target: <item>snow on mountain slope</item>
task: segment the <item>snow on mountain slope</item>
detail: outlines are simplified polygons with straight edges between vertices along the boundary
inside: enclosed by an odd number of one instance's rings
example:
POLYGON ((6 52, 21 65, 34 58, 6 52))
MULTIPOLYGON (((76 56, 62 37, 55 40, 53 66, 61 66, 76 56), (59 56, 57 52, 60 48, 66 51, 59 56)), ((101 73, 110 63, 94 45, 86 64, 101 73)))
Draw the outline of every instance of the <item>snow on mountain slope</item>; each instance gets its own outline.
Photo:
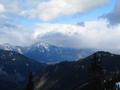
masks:
POLYGON ((0 48, 6 50, 15 51, 28 57, 32 59, 34 59, 40 62, 50 63, 54 63, 62 61, 66 61, 66 60, 68 61, 77 60, 81 58, 83 58, 95 52, 95 50, 89 49, 77 49, 71 48, 59 47, 52 45, 47 44, 47 43, 42 42, 38 42, 30 46, 24 47, 16 46, 8 45, 10 44, 5 45, 1 45, 0 48))
POLYGON ((13 46, 7 43, 3 44, 0 45, 0 49, 2 49, 8 51, 15 51, 21 54, 22 54, 22 47, 18 46, 13 46))

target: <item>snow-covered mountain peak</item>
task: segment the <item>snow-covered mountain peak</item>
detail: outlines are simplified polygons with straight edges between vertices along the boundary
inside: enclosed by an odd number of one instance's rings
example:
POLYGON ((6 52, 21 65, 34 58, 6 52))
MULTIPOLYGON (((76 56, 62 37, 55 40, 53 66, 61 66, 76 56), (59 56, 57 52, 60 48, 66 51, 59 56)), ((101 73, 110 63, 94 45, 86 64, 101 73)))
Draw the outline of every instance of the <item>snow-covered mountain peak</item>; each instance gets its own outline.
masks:
POLYGON ((44 49, 48 51, 50 46, 48 43, 40 42, 38 42, 32 45, 32 49, 33 47, 38 49, 42 49, 40 50, 44 49))
POLYGON ((22 47, 18 46, 13 46, 8 43, 5 43, 0 45, 0 49, 2 49, 8 51, 15 51, 21 54, 22 54, 22 49, 21 51, 22 47))
POLYGON ((39 47, 42 46, 46 48, 50 47, 49 46, 49 44, 43 42, 39 42, 35 44, 39 47))

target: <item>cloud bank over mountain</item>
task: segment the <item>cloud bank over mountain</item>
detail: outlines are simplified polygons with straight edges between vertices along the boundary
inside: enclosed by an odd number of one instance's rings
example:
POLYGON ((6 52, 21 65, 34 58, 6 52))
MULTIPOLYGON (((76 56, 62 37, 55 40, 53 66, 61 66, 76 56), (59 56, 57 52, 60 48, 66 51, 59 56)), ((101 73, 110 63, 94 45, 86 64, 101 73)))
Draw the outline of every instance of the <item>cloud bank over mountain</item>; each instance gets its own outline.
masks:
MULTIPOLYGON (((109 0, 97 0, 93 2, 92 1, 92 0, 45 0, 35 0, 37 1, 31 0, 25 0, 24 4, 21 0, 14 0, 11 4, 9 0, 0 0, 0 20, 1 18, 0 25, 0 43, 9 43, 15 45, 20 45, 25 46, 40 41, 46 42, 51 44, 64 47, 83 48, 89 48, 110 49, 119 49, 120 47, 120 41, 119 43, 120 37, 120 33, 119 8, 120 10, 119 0, 116 0, 116 3, 113 10, 110 12, 96 19, 83 21, 82 25, 77 24, 79 22, 75 24, 61 23, 55 23, 49 22, 49 21, 59 18, 66 16, 77 14, 79 14, 84 15, 84 14, 92 11, 98 8, 99 9, 103 7, 108 4, 109 0), (25 23, 26 18, 29 19, 35 19, 40 20, 39 22, 35 23, 31 26, 30 25, 26 26, 26 21, 25 23), (14 20, 18 21, 18 18, 20 23, 22 20, 22 25, 18 25, 20 24, 12 21, 14 20)), ((72 18, 71 21, 72 23, 72 18)))
POLYGON ((16 31, 9 28, 9 30, 7 30, 7 29, 3 31, 4 30, 0 31, 0 33, 3 35, 0 35, 1 40, 3 40, 4 37, 4 40, 12 44, 28 45, 38 41, 42 41, 45 42, 59 46, 67 47, 82 48, 110 48, 115 49, 113 48, 119 49, 120 43, 118 42, 120 39, 120 25, 114 26, 110 26, 108 21, 103 19, 99 19, 101 20, 94 21, 90 21, 83 23, 86 25, 82 26, 80 25, 56 24, 44 24, 35 26, 34 30, 30 32, 27 31, 29 30, 23 30, 23 28, 19 27, 15 28, 16 30, 16 31))

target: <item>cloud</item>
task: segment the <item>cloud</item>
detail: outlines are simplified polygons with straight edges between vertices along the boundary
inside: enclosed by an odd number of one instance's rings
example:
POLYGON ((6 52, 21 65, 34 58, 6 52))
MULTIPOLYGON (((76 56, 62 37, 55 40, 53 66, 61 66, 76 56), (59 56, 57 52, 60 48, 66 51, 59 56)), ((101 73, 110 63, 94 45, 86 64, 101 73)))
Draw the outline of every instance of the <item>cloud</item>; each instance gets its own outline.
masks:
POLYGON ((12 45, 16 45, 14 46, 18 45, 21 46, 25 46, 29 45, 34 42, 34 41, 31 36, 32 33, 27 31, 29 30, 24 27, 19 25, 16 25, 8 23, 8 21, 6 21, 3 23, 0 22, 0 44, 8 43, 12 45))
POLYGON ((97 20, 84 22, 84 26, 77 24, 78 25, 66 24, 53 24, 47 23, 43 24, 39 24, 32 28, 31 29, 31 30, 25 27, 24 27, 17 25, 18 26, 10 25, 9 26, 5 24, 4 28, 3 25, 0 30, 0 43, 9 43, 13 45, 18 45, 25 46, 30 45, 36 42, 45 42, 58 46, 76 48, 89 48, 100 49, 107 50, 105 49, 112 50, 110 49, 115 50, 120 49, 120 25, 112 26, 110 26, 108 21, 104 19, 101 19, 97 20))
POLYGON ((109 26, 109 22, 107 20, 101 19, 100 20, 90 21, 84 23, 84 26, 79 25, 57 24, 52 24, 38 25, 33 34, 33 37, 37 40, 43 41, 59 46, 67 47, 78 48, 89 48, 106 49, 119 49, 120 47, 120 42, 117 41, 120 41, 120 25, 114 26, 109 26))
POLYGON ((1 13, 5 12, 5 8, 3 4, 0 4, 0 13, 1 13))
POLYGON ((43 2, 41 2, 37 4, 32 8, 28 10, 25 10, 21 12, 21 15, 26 16, 32 18, 37 18, 41 19, 45 21, 51 20, 56 18, 64 16, 71 15, 78 13, 86 13, 88 11, 95 9, 104 5, 108 3, 109 0, 95 0, 93 3, 93 0, 46 0, 43 2))
POLYGON ((107 18, 111 23, 112 24, 116 24, 120 23, 120 0, 116 0, 116 4, 113 10, 113 11, 106 15, 105 14, 105 18, 107 18))
MULTIPOLYGON (((19 45, 23 46, 30 45, 35 42, 40 41, 46 42, 55 45, 64 47, 81 48, 88 48, 109 49, 119 49, 120 47, 120 24, 114 25, 116 26, 109 25, 109 21, 112 23, 120 23, 120 0, 117 0, 116 6, 114 10, 110 13, 105 16, 108 20, 104 19, 100 19, 91 21, 84 21, 75 25, 76 24, 59 24, 41 23, 36 25, 31 28, 15 24, 15 22, 13 22, 11 17, 15 15, 12 14, 19 15, 17 16, 22 15, 31 18, 41 19, 45 21, 51 20, 57 18, 64 16, 71 15, 78 13, 82 14, 94 9, 98 8, 106 4, 109 0, 59 0, 27 0, 23 3, 19 2, 22 0, 13 0, 12 4, 10 0, 6 0, 0 0, 0 13, 1 15, 4 11, 7 16, 3 18, 10 20, 11 20, 10 22, 3 20, 0 17, 0 43, 9 43, 15 45, 19 45)), ((16 19, 21 18, 19 17, 15 18, 16 19)))
MULTIPOLYGON (((9 0, 0 0, 0 1, 5 7, 6 11, 5 15, 9 15, 7 16, 12 15, 20 16, 20 14, 19 13, 23 11, 25 9, 24 4, 20 2, 22 0, 12 0, 12 2, 9 0)), ((10 18, 10 17, 9 16, 9 18, 10 18)))
POLYGON ((10 18, 13 16, 16 16, 17 18, 22 17, 30 18, 35 19, 40 19, 44 21, 48 21, 54 19, 64 16, 67 16, 77 14, 82 14, 92 10, 94 10, 101 7, 105 5, 110 1, 108 0, 95 0, 93 3, 93 0, 24 0, 24 3, 23 0, 12 0, 12 4, 10 0, 0 0, 0 13, 3 12, 5 12, 4 15, 10 18))

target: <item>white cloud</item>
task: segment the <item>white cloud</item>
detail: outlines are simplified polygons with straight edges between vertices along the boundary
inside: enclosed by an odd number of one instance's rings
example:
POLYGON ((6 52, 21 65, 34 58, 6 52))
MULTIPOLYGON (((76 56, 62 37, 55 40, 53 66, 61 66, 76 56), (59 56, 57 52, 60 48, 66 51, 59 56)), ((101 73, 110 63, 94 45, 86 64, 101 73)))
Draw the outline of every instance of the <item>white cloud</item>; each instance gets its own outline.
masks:
POLYGON ((107 20, 99 19, 101 20, 89 21, 85 22, 84 25, 84 26, 79 25, 57 24, 48 24, 50 23, 37 25, 33 28, 31 28, 32 30, 27 29, 29 28, 19 26, 11 27, 1 27, 0 32, 0 43, 9 43, 15 45, 20 45, 24 46, 29 45, 35 42, 40 41, 48 42, 48 43, 59 46, 77 48, 96 48, 105 50, 106 49, 120 49, 120 25, 114 26, 110 26, 108 21, 107 20))
POLYGON ((33 18, 39 18, 45 21, 46 21, 57 18, 58 17, 69 15, 72 15, 78 13, 84 13, 90 10, 95 9, 102 6, 106 4, 109 0, 94 0, 96 1, 90 0, 46 0, 45 2, 41 2, 37 4, 36 3, 36 8, 35 6, 32 8, 28 10, 25 10, 21 12, 21 15, 23 15, 33 18))
POLYGON ((12 2, 9 0, 0 0, 0 12, 2 12, 6 11, 5 15, 9 17, 10 18, 9 16, 12 15, 19 16, 17 17, 21 16, 38 19, 41 19, 45 21, 51 20, 57 18, 64 16, 77 14, 78 13, 82 14, 94 9, 99 8, 105 5, 110 1, 108 0, 94 0, 96 1, 90 0, 12 0, 12 2))
MULTIPOLYGON (((84 25, 80 25, 60 24, 49 24, 51 23, 45 24, 41 23, 40 25, 37 25, 30 29, 26 27, 22 27, 18 25, 14 27, 4 24, 4 20, 0 22, 0 43, 8 43, 16 45, 23 45, 23 46, 31 44, 38 40, 41 41, 45 41, 49 43, 54 44, 58 46, 79 48, 96 48, 107 49, 105 48, 112 49, 120 49, 120 26, 119 24, 115 26, 110 26, 108 21, 106 20, 97 20, 84 22, 84 25), (2 23, 6 26, 5 27, 1 27, 1 23, 2 23)), ((19 15, 20 14, 30 17, 44 20, 45 21, 60 17, 74 14, 79 13, 85 13, 90 10, 96 9, 98 6, 98 8, 106 4, 109 0, 60 0, 25 0, 25 2, 21 4, 19 4, 21 0, 13 0, 12 4, 10 0, 6 0, 0 0, 0 13, 7 12, 5 13, 10 13, 19 15)), ((120 22, 119 18, 120 14, 120 0, 116 0, 118 1, 114 10, 114 11, 106 16, 112 22, 118 23, 120 22)), ((10 20, 11 16, 7 18, 10 20)), ((11 22, 8 23, 12 23, 12 20, 11 22)))
POLYGON ((3 4, 0 4, 0 14, 4 12, 5 12, 5 8, 3 4))
POLYGON ((109 26, 109 23, 105 20, 95 20, 97 21, 93 21, 85 22, 85 26, 73 25, 57 24, 49 24, 41 25, 36 28, 36 30, 33 35, 34 37, 34 38, 47 42, 54 44, 58 46, 70 47, 79 48, 90 48, 107 49, 120 49, 120 42, 117 41, 120 41, 120 25, 116 26, 109 26))
POLYGON ((28 33, 28 29, 25 28, 25 27, 18 25, 14 25, 7 23, 0 25, 0 44, 8 43, 12 45, 16 45, 25 46, 29 45, 34 42, 34 41, 31 36, 32 33, 29 31, 28 33))

